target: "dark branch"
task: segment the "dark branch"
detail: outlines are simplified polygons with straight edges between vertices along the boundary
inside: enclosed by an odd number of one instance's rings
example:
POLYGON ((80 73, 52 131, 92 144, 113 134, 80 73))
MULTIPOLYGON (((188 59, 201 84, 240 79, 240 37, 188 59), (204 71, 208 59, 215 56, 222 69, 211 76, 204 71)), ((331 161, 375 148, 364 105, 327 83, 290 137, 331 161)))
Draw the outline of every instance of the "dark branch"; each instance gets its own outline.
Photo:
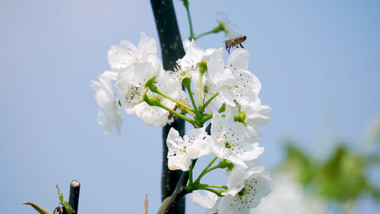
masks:
POLYGON ((155 19, 157 30, 159 36, 163 61, 163 66, 165 70, 174 70, 177 60, 185 55, 179 30, 172 0, 151 0, 151 3, 155 19))
MULTIPOLYGON (((151 0, 151 4, 160 41, 161 50, 163 62, 163 66, 165 70, 174 70, 177 60, 185 55, 180 35, 176 17, 172 0, 151 0)), ((184 121, 176 119, 174 123, 163 128, 163 161, 161 190, 162 192, 161 199, 163 200, 168 197, 171 196, 180 178, 181 171, 172 171, 168 169, 167 156, 167 148, 166 141, 167 135, 171 127, 174 127, 182 136, 184 133, 184 121)), ((177 205, 173 213, 184 214, 185 212, 185 202, 183 198, 177 205)))
MULTIPOLYGON (((79 195, 80 189, 80 185, 79 181, 75 180, 73 180, 70 184, 70 189, 69 202, 68 202, 70 206, 71 206, 73 210, 73 214, 77 214, 78 213, 79 195)), ((67 214, 67 212, 65 208, 63 208, 63 213, 61 214, 67 214)))
POLYGON ((79 197, 80 189, 80 185, 79 181, 75 180, 73 180, 70 185, 70 189, 69 202, 70 205, 73 209, 73 213, 77 214, 78 212, 79 197))

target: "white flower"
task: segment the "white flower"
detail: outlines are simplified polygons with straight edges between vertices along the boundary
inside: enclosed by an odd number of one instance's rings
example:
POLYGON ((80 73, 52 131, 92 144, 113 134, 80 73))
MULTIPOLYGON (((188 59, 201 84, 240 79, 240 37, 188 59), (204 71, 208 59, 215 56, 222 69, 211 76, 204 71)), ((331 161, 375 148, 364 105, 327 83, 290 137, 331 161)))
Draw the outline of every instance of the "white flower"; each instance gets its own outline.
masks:
POLYGON ((247 178, 243 182, 243 186, 240 191, 233 195, 227 195, 223 197, 219 205, 218 209, 220 214, 228 214, 232 213, 245 214, 249 214, 252 208, 257 207, 263 197, 267 196, 270 192, 270 178, 268 173, 264 170, 253 170, 247 178))
POLYGON ((155 127, 162 127, 166 125, 168 123, 172 123, 173 119, 174 118, 168 119, 169 115, 169 113, 165 110, 157 106, 151 106, 146 103, 147 102, 143 102, 135 106, 135 114, 142 119, 143 122, 147 125, 155 127))
MULTIPOLYGON (((163 126, 174 121, 173 117, 169 118, 169 112, 161 107, 155 106, 151 106, 144 102, 136 106, 136 115, 142 119, 145 124, 156 127, 163 126)), ((162 71, 156 79, 155 86, 163 93, 172 98, 176 100, 180 100, 185 98, 184 92, 182 91, 181 84, 175 79, 167 72, 162 71)), ((176 103, 155 93, 148 91, 147 95, 150 97, 154 97, 159 100, 161 104, 169 108, 174 110, 176 103)), ((179 107, 177 110, 180 111, 179 107)))
POLYGON ((233 196, 237 194, 244 186, 244 181, 250 177, 254 174, 266 174, 269 179, 269 173, 265 170, 264 166, 260 165, 258 161, 257 160, 254 160, 245 162, 246 163, 248 167, 247 168, 243 166, 235 164, 231 171, 227 171, 228 177, 227 188, 228 186, 228 191, 223 194, 233 196))
POLYGON ((236 32, 230 21, 227 17, 226 14, 222 13, 217 13, 217 21, 222 28, 225 33, 225 35, 229 38, 234 38, 241 35, 240 33, 236 32))
POLYGON ((121 98, 121 102, 122 106, 128 114, 135 114, 135 106, 143 101, 143 95, 145 92, 145 83, 151 78, 160 74, 161 71, 159 66, 155 67, 152 63, 147 62, 143 62, 137 64, 133 66, 129 66, 119 73, 116 83, 116 87, 117 87, 121 98))
POLYGON ((186 53, 184 57, 178 60, 177 61, 178 70, 176 74, 181 83, 184 78, 192 78, 193 73, 198 73, 198 68, 197 64, 202 61, 206 61, 206 62, 213 58, 218 58, 222 59, 223 55, 223 50, 222 48, 218 49, 212 49, 214 48, 203 50, 200 48, 196 47, 196 43, 193 39, 192 41, 186 40, 183 44, 186 53))
POLYGON ((261 105, 261 102, 258 97, 256 102, 251 102, 250 105, 244 106, 235 106, 233 107, 229 105, 226 106, 226 112, 225 110, 227 120, 234 120, 235 117, 239 115, 239 113, 244 115, 245 117, 240 119, 246 119, 243 121, 239 121, 244 124, 246 137, 247 141, 252 143, 257 142, 257 139, 262 136, 261 132, 258 128, 259 126, 263 126, 270 121, 270 115, 271 107, 266 105, 261 105))
POLYGON ((221 96, 227 105, 234 106, 237 104, 245 106, 257 101, 257 96, 261 88, 261 84, 257 77, 255 76, 247 70, 249 59, 249 53, 244 49, 238 49, 233 51, 228 60, 227 66, 224 65, 224 61, 220 59, 214 60, 211 61, 208 66, 211 79, 219 88, 221 96))
POLYGON ((107 55, 108 61, 111 68, 115 71, 119 71, 129 66, 135 65, 140 62, 149 62, 157 58, 157 49, 155 40, 151 38, 146 37, 144 33, 140 33, 140 41, 137 47, 129 41, 124 41, 124 40, 120 42, 120 46, 112 46, 107 55))
POLYGON ((168 119, 169 112, 162 108, 157 106, 149 106, 143 99, 143 95, 147 92, 148 97, 156 97, 161 103, 169 108, 173 109, 176 104, 170 100, 148 90, 145 86, 146 82, 151 78, 156 77, 156 82, 155 84, 160 91, 168 96, 178 100, 184 97, 180 83, 170 76, 169 72, 164 72, 160 63, 158 62, 153 63, 147 62, 142 62, 133 66, 129 66, 120 72, 115 86, 118 88, 121 99, 121 103, 126 112, 130 114, 134 114, 141 118, 145 124, 157 127, 166 125, 169 122, 173 121, 173 118, 168 119))
POLYGON ((190 78, 192 77, 192 73, 197 69, 197 64, 201 61, 203 54, 203 50, 197 47, 195 42, 194 40, 190 42, 189 40, 186 40, 183 44, 186 53, 184 57, 177 60, 178 71, 176 73, 181 83, 184 78, 190 78))
POLYGON ((210 153, 209 151, 208 144, 211 139, 205 131, 205 128, 191 129, 183 138, 179 135, 178 131, 173 128, 171 128, 168 134, 167 140, 168 152, 168 168, 171 170, 177 170, 188 171, 191 164, 193 160, 210 153))
POLYGON ((271 107, 266 105, 260 105, 256 106, 252 106, 252 110, 251 111, 247 111, 247 117, 245 127, 246 135, 247 139, 250 139, 249 143, 250 142, 254 142, 258 139, 257 138, 262 136, 261 132, 259 131, 258 126, 263 126, 270 121, 270 115, 271 107))
POLYGON ((92 81, 92 87, 95 91, 95 97, 96 101, 100 107, 98 114, 97 120, 99 125, 103 125, 103 133, 108 134, 113 127, 116 127, 118 135, 120 135, 120 130, 122 125, 123 117, 120 107, 117 100, 115 96, 114 89, 111 80, 115 78, 115 73, 107 71, 99 75, 99 82, 96 81, 92 81))
POLYGON ((263 153, 264 148, 258 147, 258 143, 249 143, 245 142, 245 138, 244 125, 240 123, 227 124, 218 112, 215 112, 211 121, 211 135, 213 139, 211 146, 212 151, 217 157, 222 159, 226 159, 235 164, 247 167, 246 163, 243 161, 247 161, 256 159, 259 155, 263 153))
POLYGON ((216 86, 220 96, 226 104, 233 106, 235 106, 234 98, 229 90, 236 84, 237 80, 236 78, 233 74, 230 69, 226 69, 224 65, 224 61, 225 60, 216 58, 214 59, 213 59, 207 64, 208 68, 208 72, 209 78, 215 86, 216 86))
POLYGON ((195 204, 197 204, 202 207, 208 212, 213 213, 217 212, 218 204, 219 206, 220 199, 216 194, 208 191, 193 191, 190 195, 190 197, 195 204))
POLYGON ((294 175, 290 174, 279 174, 273 178, 273 185, 271 194, 268 195, 268 197, 264 198, 259 206, 251 213, 262 214, 281 214, 285 213, 298 214, 302 214, 306 213, 311 214, 320 214, 325 213, 326 204, 319 199, 307 194, 303 186, 299 183, 295 181, 294 175))
POLYGON ((231 91, 237 102, 241 105, 247 105, 252 102, 256 102, 258 98, 256 97, 259 93, 261 89, 261 83, 257 77, 247 70, 249 61, 249 52, 244 49, 238 49, 233 51, 228 60, 227 65, 237 79, 237 83, 231 90, 231 91))

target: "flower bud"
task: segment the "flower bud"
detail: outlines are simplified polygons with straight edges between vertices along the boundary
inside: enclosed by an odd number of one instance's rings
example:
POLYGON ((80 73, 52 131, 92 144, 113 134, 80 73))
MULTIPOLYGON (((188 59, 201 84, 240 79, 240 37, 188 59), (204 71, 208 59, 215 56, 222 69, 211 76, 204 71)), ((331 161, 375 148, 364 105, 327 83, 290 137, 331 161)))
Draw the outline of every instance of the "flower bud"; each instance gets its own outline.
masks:
POLYGON ((160 106, 161 103, 160 102, 158 98, 156 97, 150 97, 145 93, 143 96, 143 100, 148 104, 151 106, 160 106))
POLYGON ((202 61, 198 63, 197 64, 199 68, 200 73, 202 74, 207 71, 207 63, 204 61, 202 61))
POLYGON ((157 93, 158 91, 157 87, 153 84, 158 82, 155 81, 156 77, 157 76, 155 76, 151 78, 146 82, 145 87, 147 87, 153 92, 157 93))
POLYGON ((182 83, 186 88, 190 88, 191 86, 191 79, 187 77, 183 79, 182 83))
POLYGON ((243 111, 239 111, 238 115, 234 117, 234 121, 244 123, 242 124, 246 124, 247 117, 245 112, 243 111))

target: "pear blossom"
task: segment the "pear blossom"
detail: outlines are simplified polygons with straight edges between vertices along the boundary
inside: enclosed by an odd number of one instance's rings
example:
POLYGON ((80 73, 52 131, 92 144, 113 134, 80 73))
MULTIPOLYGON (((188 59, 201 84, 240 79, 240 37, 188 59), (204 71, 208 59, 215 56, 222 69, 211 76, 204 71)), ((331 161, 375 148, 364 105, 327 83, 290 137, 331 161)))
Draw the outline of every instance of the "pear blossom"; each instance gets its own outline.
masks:
POLYGON ((168 119, 169 115, 169 113, 161 108, 157 106, 151 106, 145 102, 139 103, 141 104, 136 105, 135 110, 136 115, 141 118, 143 122, 147 125, 155 127, 162 127, 169 123, 173 122, 174 118, 168 119))
POLYGON ((234 120, 239 114, 244 116, 244 118, 239 118, 245 120, 240 122, 244 123, 245 132, 247 141, 252 143, 256 142, 258 138, 262 136, 261 132, 258 128, 259 126, 263 126, 270 121, 270 115, 271 107, 266 105, 261 105, 261 102, 258 97, 256 102, 251 103, 251 105, 243 106, 234 106, 234 107, 227 105, 226 108, 226 120, 234 120))
POLYGON ((145 36, 145 34, 141 32, 140 37, 140 41, 137 47, 129 41, 124 40, 120 42, 120 46, 112 46, 108 52, 107 57, 109 64, 113 71, 120 71, 129 66, 135 65, 140 62, 149 62, 153 61, 157 59, 157 48, 155 40, 151 38, 145 36))
POLYGON ((185 78, 191 78, 194 71, 196 71, 197 67, 197 63, 198 63, 202 60, 202 56, 203 50, 197 47, 195 42, 194 40, 190 42, 189 40, 185 40, 183 44, 184 50, 185 48, 185 53, 186 53, 184 57, 177 60, 177 73, 180 83, 185 78))
POLYGON ((116 99, 114 89, 111 80, 115 78, 115 73, 107 71, 99 75, 99 81, 92 81, 92 87, 95 91, 95 97, 96 101, 100 107, 98 114, 97 121, 98 119, 98 124, 103 126, 103 133, 108 134, 113 127, 116 127, 118 135, 120 135, 120 130, 122 125, 123 117, 120 106, 118 104, 118 100, 116 99))
POLYGON ((142 62, 132 66, 127 67, 120 72, 117 78, 116 84, 115 84, 118 89, 121 99, 120 99, 122 106, 128 114, 135 114, 135 106, 143 101, 143 95, 145 92, 145 83, 151 78, 158 75, 162 72, 160 67, 154 67, 153 63, 146 62, 142 62))
POLYGON ((251 143, 245 142, 244 124, 240 123, 227 124, 227 123, 221 116, 218 112, 215 112, 211 121, 211 135, 214 139, 211 144, 211 150, 218 158, 225 159, 231 162, 242 166, 247 167, 246 163, 243 161, 247 161, 256 159, 259 155, 263 153, 264 148, 258 146, 258 143, 251 143))
POLYGON ((245 127, 245 131, 247 139, 251 139, 251 141, 249 142, 256 141, 257 137, 261 137, 262 135, 258 128, 258 126, 263 126, 270 121, 270 115, 271 107, 266 105, 259 105, 257 106, 253 106, 254 110, 249 112, 248 111, 245 127))
POLYGON ((212 48, 204 50, 196 46, 196 44, 195 40, 190 41, 186 40, 183 44, 186 53, 184 57, 180 59, 177 60, 177 66, 178 68, 176 74, 177 75, 180 82, 185 78, 192 78, 193 73, 198 73, 198 68, 197 64, 202 61, 206 61, 206 62, 213 58, 223 58, 223 48, 215 49, 212 48))
POLYGON ((204 128, 193 129, 188 132, 183 138, 179 135, 178 131, 173 128, 171 128, 168 134, 167 140, 168 152, 168 168, 171 170, 177 170, 188 171, 191 164, 193 160, 210 153, 209 150, 208 145, 211 138, 207 134, 204 128))
POLYGON ((250 105, 251 102, 257 102, 257 96, 261 88, 261 84, 257 77, 247 70, 249 59, 249 53, 244 49, 237 49, 230 55, 228 59, 227 66, 225 65, 223 60, 219 59, 214 60, 209 63, 208 68, 212 80, 219 88, 221 97, 225 101, 227 105, 236 106, 236 104, 243 105, 250 105))
MULTIPOLYGON (((169 123, 174 121, 173 117, 169 118, 169 112, 161 107, 155 106, 151 106, 144 102, 143 102, 134 107, 136 115, 142 119, 145 124, 156 127, 162 127, 169 123)), ((159 76, 156 79, 156 84, 155 84, 160 91, 174 99, 179 100, 186 99, 180 83, 171 75, 167 72, 161 72, 159 76)), ((161 104, 169 108, 174 110, 177 104, 166 98, 165 98, 158 94, 148 91, 147 94, 150 97, 154 97, 159 100, 161 104)))
POLYGON ((257 96, 261 89, 261 83, 257 77, 247 70, 249 61, 249 52, 244 49, 238 49, 233 51, 228 60, 227 65, 238 80, 235 86, 231 90, 237 102, 241 105, 247 105, 251 102, 254 102, 258 100, 257 96))
POLYGON ((157 106, 151 106, 144 102, 143 96, 146 92, 148 96, 157 98, 161 103, 169 108, 173 109, 176 104, 172 101, 148 90, 145 85, 149 79, 156 77, 156 85, 162 92, 171 97, 178 100, 184 96, 179 82, 174 79, 169 73, 164 71, 160 62, 153 62, 154 63, 148 62, 141 62, 131 66, 127 67, 119 73, 116 83, 116 87, 118 88, 121 99, 122 106, 128 114, 134 114, 141 118, 145 124, 157 127, 166 125, 169 122, 173 121, 173 118, 169 119, 168 120, 169 112, 162 108, 157 106))
POLYGON ((240 35, 242 35, 236 31, 232 25, 230 21, 225 13, 218 12, 217 15, 217 21, 219 25, 219 26, 225 33, 226 37, 230 38, 234 38, 240 35))
POLYGON ((260 165, 258 161, 256 160, 252 160, 250 161, 246 161, 247 167, 235 164, 231 171, 227 171, 228 179, 227 185, 228 189, 228 191, 222 194, 227 195, 231 195, 233 196, 237 194, 244 186, 244 181, 250 177, 254 174, 266 174, 269 180, 269 174, 266 170, 264 166, 260 165))
POLYGON ((212 82, 217 87, 219 95, 227 105, 235 106, 234 98, 230 92, 230 88, 234 87, 235 84, 236 86, 237 81, 236 77, 235 77, 230 69, 226 69, 224 63, 224 59, 214 58, 207 64, 208 68, 208 74, 209 78, 212 82))
POLYGON ((270 185, 270 180, 269 173, 264 170, 254 170, 250 173, 245 175, 249 175, 243 182, 243 186, 240 191, 233 195, 228 194, 221 199, 218 209, 219 210, 218 214, 228 214, 232 213, 245 214, 249 214, 252 209, 258 206, 261 201, 261 199, 269 194, 271 190, 270 185))
POLYGON ((202 207, 208 212, 213 213, 217 212, 218 206, 221 198, 219 197, 214 193, 207 191, 193 191, 190 195, 191 200, 196 204, 202 207))
POLYGON ((211 48, 204 50, 198 47, 197 46, 195 40, 191 41, 187 40, 183 43, 186 54, 185 55, 185 56, 177 61, 181 66, 181 62, 192 62, 191 65, 193 66, 202 61, 206 61, 206 62, 213 58, 223 58, 223 48, 217 48, 219 49, 211 48))
POLYGON ((273 180, 272 191, 268 196, 263 199, 260 205, 251 212, 253 214, 281 214, 285 213, 300 214, 308 213, 309 214, 321 214, 325 213, 326 209, 326 203, 322 200, 318 198, 312 196, 307 193, 302 185, 296 181, 294 174, 285 173, 281 173, 274 176, 273 180))

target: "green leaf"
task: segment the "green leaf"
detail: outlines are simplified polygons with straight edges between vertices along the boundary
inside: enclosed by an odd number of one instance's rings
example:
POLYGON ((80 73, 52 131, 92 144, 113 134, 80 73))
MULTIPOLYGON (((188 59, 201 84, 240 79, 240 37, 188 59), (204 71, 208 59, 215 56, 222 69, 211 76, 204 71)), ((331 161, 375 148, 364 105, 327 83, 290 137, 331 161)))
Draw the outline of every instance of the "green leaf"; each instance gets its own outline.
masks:
POLYGON ((37 211, 41 214, 52 214, 52 212, 51 212, 46 209, 31 202, 26 202, 22 204, 26 205, 30 205, 31 206, 37 211))
POLYGON ((349 201, 355 201, 362 195, 368 191, 368 182, 365 174, 366 168, 366 163, 361 156, 350 151, 346 146, 342 145, 338 145, 332 155, 328 160, 322 167, 320 171, 316 180, 320 187, 320 193, 323 197, 328 199, 342 202, 349 201))
POLYGON ((286 161, 284 166, 282 167, 286 170, 291 171, 297 175, 297 179, 302 185, 307 186, 312 180, 315 176, 319 167, 317 162, 316 162, 312 160, 310 155, 296 147, 293 143, 288 142, 285 149, 286 149, 286 161))
POLYGON ((64 197, 57 184, 56 186, 57 190, 59 199, 62 205, 68 214, 72 214, 73 213, 73 209, 64 198, 64 197))

